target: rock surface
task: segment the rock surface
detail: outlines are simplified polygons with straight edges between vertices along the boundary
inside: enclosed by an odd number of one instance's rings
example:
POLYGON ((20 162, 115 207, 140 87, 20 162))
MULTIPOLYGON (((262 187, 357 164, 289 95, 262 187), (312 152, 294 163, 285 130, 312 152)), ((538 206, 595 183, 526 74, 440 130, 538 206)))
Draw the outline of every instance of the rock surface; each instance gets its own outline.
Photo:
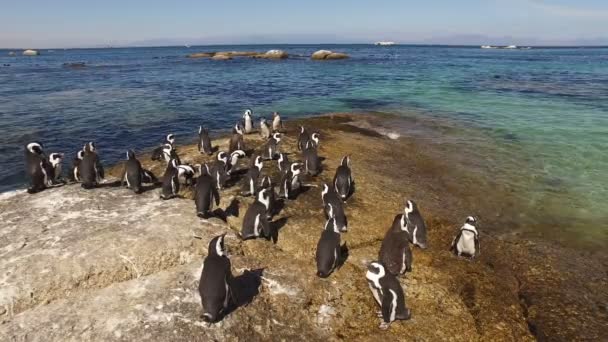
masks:
POLYGON ((311 55, 311 59, 316 60, 331 60, 344 59, 349 58, 348 54, 335 52, 328 50, 318 50, 311 55))
MULTIPOLYGON (((473 262, 455 258, 447 251, 456 223, 449 213, 461 210, 455 205, 444 208, 457 194, 444 194, 440 203, 430 187, 443 181, 437 175, 444 167, 435 168, 425 153, 388 129, 375 130, 378 121, 375 117, 335 115, 290 122, 281 147, 293 161, 300 157, 295 149, 298 123, 320 130, 324 171, 315 179, 303 179, 309 186, 297 199, 278 203, 282 209, 272 222, 278 232, 275 243, 263 240, 242 241, 236 238, 245 210, 253 199, 240 196, 240 183, 222 190, 220 208, 238 207, 237 213, 225 222, 216 218, 205 220, 197 219, 190 189, 181 191, 183 198, 161 201, 157 189, 148 189, 142 196, 110 183, 88 192, 73 184, 30 195, 21 192, 0 196, 0 309, 0 341, 156 340, 160 341, 225 340, 255 341, 260 340, 533 340, 533 334, 571 339, 582 336, 602 340, 601 325, 594 324, 593 312, 581 317, 587 329, 569 330, 583 325, 576 320, 552 319, 556 312, 580 310, 575 301, 587 308, 587 299, 568 294, 567 311, 552 296, 560 297, 558 288, 551 288, 548 297, 538 296, 543 282, 564 287, 559 277, 526 264, 528 250, 534 248, 542 265, 548 252, 530 244, 522 247, 483 235, 484 253, 473 262), (378 331, 377 308, 364 279, 366 265, 377 257, 380 242, 394 215, 402 211, 404 198, 415 196, 428 222, 430 247, 426 250, 414 249, 413 272, 400 279, 406 293, 406 303, 412 310, 412 320, 393 323, 388 331, 378 331), (350 153, 357 189, 346 205, 350 231, 341 236, 350 250, 346 263, 326 280, 315 277, 314 250, 324 223, 319 184, 330 182, 342 156, 350 153), (240 305, 219 324, 207 325, 200 320, 201 308, 197 288, 200 269, 210 238, 228 232, 226 241, 238 283, 240 305), (408 158, 396 158, 395 151, 407 151, 408 158), (562 329, 556 331, 551 322, 560 322, 562 329), (542 298, 553 298, 548 305, 542 298)), ((195 146, 179 146, 178 151, 184 163, 200 163, 213 159, 199 154, 195 146)), ((600 274, 586 284, 601 298, 605 293, 600 274)), ((142 164, 160 176, 165 166, 140 155, 142 164)), ((267 161, 263 171, 277 179, 276 161, 267 161)), ((248 135, 245 144, 256 148, 264 143, 257 135, 248 135)), ((107 169, 110 178, 120 175, 122 165, 107 169)), ((212 142, 221 150, 227 150, 227 138, 212 142)), ((589 272, 598 272, 602 264, 589 263, 589 272)), ((249 158, 239 161, 238 170, 249 165, 249 158)))

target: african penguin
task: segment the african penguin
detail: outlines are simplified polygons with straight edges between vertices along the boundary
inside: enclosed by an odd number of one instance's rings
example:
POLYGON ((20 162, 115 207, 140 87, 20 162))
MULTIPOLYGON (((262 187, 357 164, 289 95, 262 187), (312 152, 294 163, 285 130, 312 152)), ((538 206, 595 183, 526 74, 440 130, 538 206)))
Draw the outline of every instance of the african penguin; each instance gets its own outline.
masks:
POLYGON ((176 150, 174 146, 168 143, 165 143, 159 147, 154 150, 153 150, 151 159, 155 161, 165 160, 167 163, 172 159, 177 159, 179 165, 181 163, 176 150))
POLYGON ((162 187, 160 198, 166 200, 176 197, 180 189, 178 163, 177 159, 172 159, 168 164, 166 168, 165 172, 163 176, 162 187))
POLYGON ((269 139, 271 135, 270 127, 269 127, 267 122, 266 119, 262 118, 260 121, 260 134, 263 139, 269 139))
POLYGON ((257 194, 257 198, 255 202, 249 206, 245 214, 242 225, 241 236, 243 240, 260 237, 264 237, 267 239, 271 239, 271 231, 270 224, 267 217, 267 213, 269 208, 269 195, 267 189, 261 189, 257 194))
POLYGON ((338 264, 341 256, 341 250, 340 231, 336 224, 336 220, 332 217, 326 222, 325 227, 318 242, 315 256, 317 268, 317 277, 326 278, 331 274, 338 264))
POLYGON ((247 156, 243 150, 235 150, 229 155, 225 152, 219 152, 217 156, 217 160, 223 164, 226 174, 230 175, 236 167, 239 159, 247 156))
POLYGON ((378 257, 385 267, 388 272, 393 275, 401 275, 412 270, 412 253, 409 244, 409 235, 406 229, 406 221, 405 214, 400 214, 395 216, 392 225, 386 233, 382 242, 378 257))
POLYGON ((407 200, 405 210, 406 224, 406 230, 409 234, 410 242, 419 247, 423 249, 427 249, 427 231, 426 226, 421 214, 418 209, 416 203, 411 200, 407 200))
POLYGON ((477 221, 476 217, 468 216, 464 224, 460 229, 453 241, 450 248, 456 255, 461 256, 466 256, 472 259, 480 254, 480 250, 479 233, 477 229, 477 221))
POLYGON ((50 170, 51 172, 48 186, 49 185, 56 184, 61 181, 62 166, 62 162, 64 157, 64 153, 50 153, 49 156, 49 163, 51 167, 50 170))
POLYGON ((340 232, 347 232, 347 219, 345 214, 342 200, 338 196, 336 192, 329 186, 327 184, 323 184, 323 189, 321 194, 325 213, 327 218, 335 218, 336 225, 340 232))
POLYGON ((268 190, 269 205, 268 206, 267 216, 269 220, 274 216, 276 208, 275 199, 276 195, 275 191, 275 187, 270 176, 266 176, 262 178, 262 180, 259 188, 268 190))
POLYGON ((202 218, 208 218, 213 206, 213 202, 215 201, 216 206, 219 206, 220 200, 220 196, 213 177, 209 173, 210 171, 208 165, 206 164, 200 166, 200 175, 197 179, 194 191, 194 197, 197 213, 198 216, 202 218))
POLYGON ((212 239, 209 244, 207 257, 204 260, 199 285, 199 292, 201 299, 203 310, 202 319, 210 324, 219 321, 226 312, 229 304, 233 295, 231 288, 232 279, 231 266, 224 243, 225 233, 212 239))
POLYGON ((244 112, 243 117, 244 129, 244 133, 249 134, 253 132, 253 113, 251 109, 248 109, 244 112))
POLYGON ((264 152, 265 154, 265 158, 269 160, 273 160, 278 153, 279 155, 279 144, 281 140, 281 133, 273 133, 271 137, 268 140, 266 144, 264 152))
POLYGON ((42 144, 37 142, 33 142, 26 145, 25 150, 25 158, 26 172, 30 181, 30 188, 27 189, 28 193, 35 193, 44 190, 47 186, 50 179, 49 171, 52 168, 48 160, 44 154, 42 144))
POLYGON ((84 155, 79 167, 80 177, 82 182, 81 186, 86 189, 91 189, 97 186, 101 181, 104 177, 104 170, 99 158, 97 154, 95 145, 92 141, 84 145, 84 155))
POLYGON ((298 163, 293 163, 287 168, 287 172, 284 173, 281 179, 281 183, 279 192, 281 198, 290 199, 294 199, 301 187, 301 183, 300 178, 302 164, 298 163))
POLYGON ((201 154, 204 153, 208 155, 212 155, 213 154, 213 150, 208 130, 204 128, 201 126, 199 126, 199 135, 198 150, 201 154))
POLYGON ((350 156, 344 156, 339 167, 337 169, 333 181, 333 185, 336 191, 339 195, 344 202, 349 196, 351 194, 353 181, 350 166, 350 156))
POLYGON ((278 112, 273 112, 272 130, 275 132, 277 132, 284 127, 280 116, 278 112))
POLYGON ((317 176, 321 171, 321 163, 317 153, 317 149, 313 145, 312 141, 308 141, 305 148, 302 153, 302 158, 304 162, 306 172, 312 176, 317 176))
POLYGON ((384 265, 379 262, 372 262, 368 267, 366 278, 370 289, 374 298, 381 308, 379 315, 382 319, 379 328, 385 330, 389 328, 390 324, 396 320, 409 320, 411 317, 411 311, 405 305, 405 297, 404 292, 397 278, 393 275, 386 272, 384 265))
POLYGON ((219 190, 223 189, 230 176, 226 171, 226 166, 221 160, 217 160, 213 165, 213 166, 209 168, 209 173, 214 182, 214 186, 219 190))
POLYGON ((231 137, 229 144, 229 153, 231 153, 237 150, 245 150, 244 140, 243 135, 244 134, 242 126, 238 122, 233 128, 232 134, 231 137))
POLYGON ((310 135, 304 126, 300 126, 300 130, 297 143, 298 150, 301 151, 305 149, 307 144, 310 139, 310 135))
POLYGON ((143 171, 140 162, 136 158, 135 153, 132 149, 127 152, 127 160, 123 172, 122 183, 132 190, 137 194, 142 193, 142 177, 143 171))
POLYGON ((249 169, 245 179, 244 187, 243 191, 243 195, 254 195, 257 193, 260 173, 263 167, 263 161, 262 157, 258 155, 251 161, 253 162, 249 169))
POLYGON ((316 132, 313 132, 310 137, 310 141, 313 147, 317 148, 318 149, 320 142, 320 133, 316 132))
POLYGON ((192 166, 185 164, 181 164, 183 165, 178 165, 178 179, 181 184, 188 185, 192 185, 196 174, 195 170, 192 166))
POLYGON ((290 163, 288 158, 286 154, 284 153, 279 153, 278 161, 277 165, 280 172, 280 173, 284 173, 288 171, 290 166, 290 163))
POLYGON ((76 182, 80 182, 80 172, 79 170, 80 164, 84 156, 84 152, 85 151, 82 150, 78 151, 75 158, 73 159, 69 177, 72 181, 76 182))

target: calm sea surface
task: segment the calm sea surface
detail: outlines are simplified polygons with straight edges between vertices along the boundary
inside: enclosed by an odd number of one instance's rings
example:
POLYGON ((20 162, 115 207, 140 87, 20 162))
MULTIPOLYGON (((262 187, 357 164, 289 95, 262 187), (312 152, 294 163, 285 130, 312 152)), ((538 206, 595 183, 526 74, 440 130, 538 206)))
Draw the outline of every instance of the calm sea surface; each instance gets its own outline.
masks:
POLYGON ((182 143, 193 140, 198 125, 203 124, 214 130, 227 128, 238 119, 245 108, 253 108, 256 114, 269 116, 275 109, 287 118, 336 111, 382 111, 439 123, 445 128, 441 132, 411 131, 412 136, 460 147, 462 163, 513 190, 531 212, 543 209, 558 221, 568 220, 571 229, 578 229, 590 239, 606 239, 608 235, 608 49, 592 48, 509 50, 484 50, 477 48, 410 46, 379 47, 365 45, 315 46, 310 45, 228 46, 98 49, 42 50, 39 57, 8 56, 9 50, 0 50, 0 192, 24 187, 23 144, 35 140, 45 142, 46 151, 68 152, 68 160, 87 141, 96 141, 106 164, 120 160, 128 148, 144 149, 158 144, 164 134, 172 131, 182 143), (186 54, 200 51, 245 50, 264 51, 275 47, 299 56, 280 61, 245 59, 222 61, 184 58, 186 54), (303 56, 321 48, 349 53, 352 58, 344 61, 314 62, 303 56), (85 68, 63 67, 63 63, 86 62, 85 68))

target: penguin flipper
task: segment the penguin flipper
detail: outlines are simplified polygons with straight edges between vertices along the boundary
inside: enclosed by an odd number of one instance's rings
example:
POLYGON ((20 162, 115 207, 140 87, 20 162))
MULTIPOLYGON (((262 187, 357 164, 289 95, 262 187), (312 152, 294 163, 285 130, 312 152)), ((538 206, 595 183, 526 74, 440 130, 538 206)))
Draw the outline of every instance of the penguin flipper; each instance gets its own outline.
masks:
POLYGON ((456 254, 456 245, 459 240, 460 240, 462 233, 462 231, 459 231, 459 232, 455 237, 452 242, 451 246, 450 247, 450 251, 454 251, 456 254))
POLYGON ((267 215, 260 215, 260 223, 262 227, 265 237, 270 238, 271 236, 270 224, 266 216, 267 215))
POLYGON ((475 240, 474 238, 475 243, 476 252, 475 250, 475 252, 476 256, 480 255, 480 244, 478 235, 475 235, 475 240))
POLYGON ((220 204, 220 196, 218 190, 214 185, 212 188, 212 193, 213 199, 215 199, 216 206, 219 206, 220 204))

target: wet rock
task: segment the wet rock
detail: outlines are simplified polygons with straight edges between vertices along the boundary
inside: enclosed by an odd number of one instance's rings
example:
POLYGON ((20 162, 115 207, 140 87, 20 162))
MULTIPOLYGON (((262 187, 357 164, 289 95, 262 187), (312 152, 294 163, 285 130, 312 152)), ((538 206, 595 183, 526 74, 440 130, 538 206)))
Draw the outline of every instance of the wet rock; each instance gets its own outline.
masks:
POLYGON ((311 59, 316 60, 329 60, 344 59, 349 58, 348 54, 335 52, 328 50, 318 50, 311 55, 311 59))
POLYGON ((212 57, 211 58, 211 59, 216 60, 230 60, 233 58, 228 55, 218 54, 217 54, 212 57))

